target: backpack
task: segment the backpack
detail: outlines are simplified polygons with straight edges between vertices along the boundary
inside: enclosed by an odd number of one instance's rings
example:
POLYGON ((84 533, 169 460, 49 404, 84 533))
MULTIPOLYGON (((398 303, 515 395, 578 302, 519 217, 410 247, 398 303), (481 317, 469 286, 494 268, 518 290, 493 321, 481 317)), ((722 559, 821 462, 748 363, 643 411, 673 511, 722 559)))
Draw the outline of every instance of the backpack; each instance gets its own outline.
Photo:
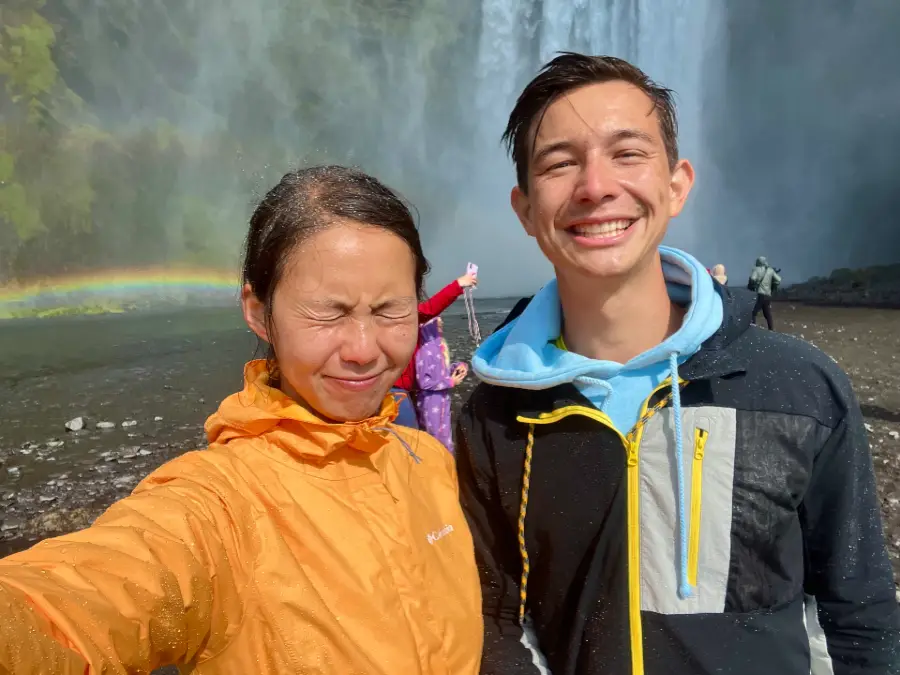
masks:
POLYGON ((747 288, 748 290, 754 292, 758 292, 759 287, 762 280, 754 280, 753 275, 748 279, 747 288))

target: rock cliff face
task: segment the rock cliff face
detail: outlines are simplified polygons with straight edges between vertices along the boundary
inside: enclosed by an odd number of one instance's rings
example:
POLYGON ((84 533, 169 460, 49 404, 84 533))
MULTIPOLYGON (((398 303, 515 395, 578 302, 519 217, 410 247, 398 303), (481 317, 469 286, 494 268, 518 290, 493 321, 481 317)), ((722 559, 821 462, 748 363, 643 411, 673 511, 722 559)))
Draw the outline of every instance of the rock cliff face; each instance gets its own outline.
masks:
POLYGON ((834 270, 828 278, 815 277, 805 282, 787 287, 778 293, 778 299, 813 304, 894 308, 900 309, 900 263, 852 270, 844 268, 834 270))

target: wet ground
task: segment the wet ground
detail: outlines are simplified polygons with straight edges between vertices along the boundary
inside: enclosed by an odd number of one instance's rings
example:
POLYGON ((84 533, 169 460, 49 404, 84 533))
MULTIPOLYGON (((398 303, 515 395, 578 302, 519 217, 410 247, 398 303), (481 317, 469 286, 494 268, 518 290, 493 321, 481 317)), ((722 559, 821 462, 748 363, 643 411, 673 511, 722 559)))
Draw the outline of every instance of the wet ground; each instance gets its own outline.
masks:
MULTIPOLYGON (((182 453, 205 445, 203 423, 223 398, 241 387, 243 363, 262 352, 237 311, 227 308, 210 308, 162 313, 79 317, 0 322, 0 556, 14 552, 40 539, 89 525, 110 503, 129 494, 138 481, 160 465, 182 453), (65 425, 80 418, 84 428, 70 432, 65 425)), ((445 314, 445 328, 457 359, 467 359, 472 348, 462 302, 445 314)), ((481 330, 491 330, 507 312, 511 302, 486 300, 479 303, 481 330)), ((457 400, 467 389, 457 389, 457 400)))
POLYGON ((850 377, 865 417, 878 485, 886 536, 896 579, 900 584, 900 310, 856 308, 810 307, 777 302, 774 306, 776 328, 808 340, 837 360, 850 377))
MULTIPOLYGON (((256 352, 256 343, 233 309, 206 309, 166 313, 64 318, 0 323, 0 556, 18 550, 38 539, 88 525, 110 502, 127 495, 137 482, 156 467, 179 454, 204 445, 203 422, 222 398, 241 386, 242 364, 256 352), (65 424, 80 416, 85 426, 81 431, 66 431, 65 424), (109 429, 97 428, 103 421, 115 426, 109 429)), ((849 372, 866 417, 892 559, 900 579, 900 311, 775 304, 777 328, 808 339, 835 358, 849 372)), ((468 359, 472 348, 461 303, 445 316, 445 328, 454 360, 468 359)), ((480 325, 485 336, 501 320, 512 301, 479 301, 480 325)), ((453 393, 457 402, 467 395, 475 381, 471 377, 453 393)))

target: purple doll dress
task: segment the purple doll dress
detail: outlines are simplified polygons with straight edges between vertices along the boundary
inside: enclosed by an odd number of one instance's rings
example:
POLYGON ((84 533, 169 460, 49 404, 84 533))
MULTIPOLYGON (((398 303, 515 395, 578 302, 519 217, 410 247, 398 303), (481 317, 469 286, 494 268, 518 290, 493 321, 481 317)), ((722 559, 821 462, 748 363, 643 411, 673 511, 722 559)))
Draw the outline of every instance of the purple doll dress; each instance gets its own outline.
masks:
POLYGON ((449 351, 442 333, 442 320, 438 317, 421 325, 419 331, 419 346, 415 356, 416 378, 417 382, 416 405, 420 428, 439 440, 452 454, 454 450, 452 435, 451 412, 451 390, 453 386, 451 375, 459 363, 450 364, 449 351))

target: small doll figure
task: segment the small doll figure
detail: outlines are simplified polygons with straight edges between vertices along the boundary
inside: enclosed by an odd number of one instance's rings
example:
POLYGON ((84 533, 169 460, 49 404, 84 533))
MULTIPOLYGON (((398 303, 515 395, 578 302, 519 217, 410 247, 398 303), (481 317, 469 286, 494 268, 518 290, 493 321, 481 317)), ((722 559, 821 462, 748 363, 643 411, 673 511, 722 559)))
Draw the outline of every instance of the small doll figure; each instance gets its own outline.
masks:
POLYGON ((442 319, 438 317, 423 324, 419 330, 419 346, 415 359, 417 385, 416 398, 417 417, 421 429, 439 440, 452 454, 454 450, 452 435, 450 390, 464 379, 468 371, 466 363, 450 363, 449 350, 442 331, 442 319))

